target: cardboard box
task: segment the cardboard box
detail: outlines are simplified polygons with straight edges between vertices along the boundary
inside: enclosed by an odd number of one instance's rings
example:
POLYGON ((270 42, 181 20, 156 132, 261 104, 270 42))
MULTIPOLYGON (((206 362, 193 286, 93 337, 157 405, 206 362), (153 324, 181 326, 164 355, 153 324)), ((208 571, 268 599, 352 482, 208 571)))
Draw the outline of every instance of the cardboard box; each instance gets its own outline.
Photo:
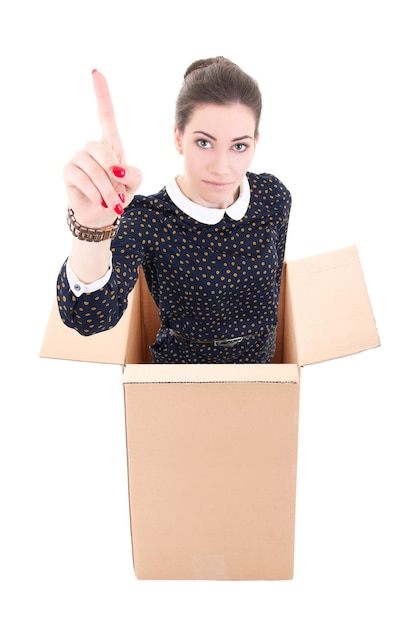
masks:
POLYGON ((131 534, 135 574, 140 579, 283 580, 293 578, 299 401, 301 366, 353 354, 380 344, 356 246, 285 264, 279 311, 280 317, 276 353, 272 364, 264 365, 151 365, 148 346, 153 342, 159 323, 156 310, 141 272, 124 317, 114 329, 89 337, 82 337, 62 323, 54 303, 41 350, 42 357, 82 360, 104 363, 120 363, 123 367, 131 534))

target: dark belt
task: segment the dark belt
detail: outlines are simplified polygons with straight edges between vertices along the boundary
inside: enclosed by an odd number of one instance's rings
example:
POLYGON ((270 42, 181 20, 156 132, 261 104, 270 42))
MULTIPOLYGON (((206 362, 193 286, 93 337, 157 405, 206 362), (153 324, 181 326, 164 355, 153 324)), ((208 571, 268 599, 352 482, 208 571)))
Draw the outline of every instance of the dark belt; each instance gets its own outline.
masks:
POLYGON ((230 339, 223 339, 208 341, 204 341, 192 340, 185 337, 180 334, 176 331, 170 328, 169 331, 174 337, 190 345, 195 345, 218 346, 222 346, 231 347, 241 342, 245 337, 242 336, 230 339))

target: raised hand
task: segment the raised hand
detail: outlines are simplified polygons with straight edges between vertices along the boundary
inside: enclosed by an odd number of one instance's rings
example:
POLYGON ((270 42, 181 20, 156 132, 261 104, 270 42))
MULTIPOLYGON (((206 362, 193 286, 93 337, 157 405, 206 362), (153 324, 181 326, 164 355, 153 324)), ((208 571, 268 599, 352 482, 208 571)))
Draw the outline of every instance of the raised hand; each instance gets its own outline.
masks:
POLYGON ((142 175, 140 170, 131 166, 127 166, 122 143, 118 131, 110 92, 104 75, 93 69, 93 81, 97 104, 97 111, 102 133, 101 142, 90 142, 67 163, 63 172, 69 204, 74 211, 77 221, 83 225, 93 228, 98 228, 112 224, 117 216, 123 213, 123 208, 129 204, 142 179, 142 175))

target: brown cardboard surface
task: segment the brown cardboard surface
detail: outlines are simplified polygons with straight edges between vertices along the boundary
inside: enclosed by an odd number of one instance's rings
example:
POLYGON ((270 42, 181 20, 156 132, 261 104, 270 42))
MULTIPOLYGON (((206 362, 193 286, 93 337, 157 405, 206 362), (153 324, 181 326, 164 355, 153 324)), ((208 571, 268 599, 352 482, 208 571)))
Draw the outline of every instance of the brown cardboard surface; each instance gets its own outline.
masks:
POLYGON ((145 579, 220 579, 224 580, 289 579, 293 577, 299 383, 295 380, 287 383, 217 382, 161 383, 124 384, 133 558, 136 576, 145 579))

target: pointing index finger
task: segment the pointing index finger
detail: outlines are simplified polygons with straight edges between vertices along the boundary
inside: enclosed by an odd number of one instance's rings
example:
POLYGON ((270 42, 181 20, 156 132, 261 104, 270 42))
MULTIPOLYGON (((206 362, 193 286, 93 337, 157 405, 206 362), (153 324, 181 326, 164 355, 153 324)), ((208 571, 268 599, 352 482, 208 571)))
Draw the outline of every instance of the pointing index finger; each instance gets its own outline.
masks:
POLYGON ((102 141, 111 147, 119 157, 122 163, 124 159, 123 146, 118 131, 113 106, 111 97, 107 82, 103 74, 96 70, 92 71, 94 88, 97 102, 98 116, 102 132, 102 141))

